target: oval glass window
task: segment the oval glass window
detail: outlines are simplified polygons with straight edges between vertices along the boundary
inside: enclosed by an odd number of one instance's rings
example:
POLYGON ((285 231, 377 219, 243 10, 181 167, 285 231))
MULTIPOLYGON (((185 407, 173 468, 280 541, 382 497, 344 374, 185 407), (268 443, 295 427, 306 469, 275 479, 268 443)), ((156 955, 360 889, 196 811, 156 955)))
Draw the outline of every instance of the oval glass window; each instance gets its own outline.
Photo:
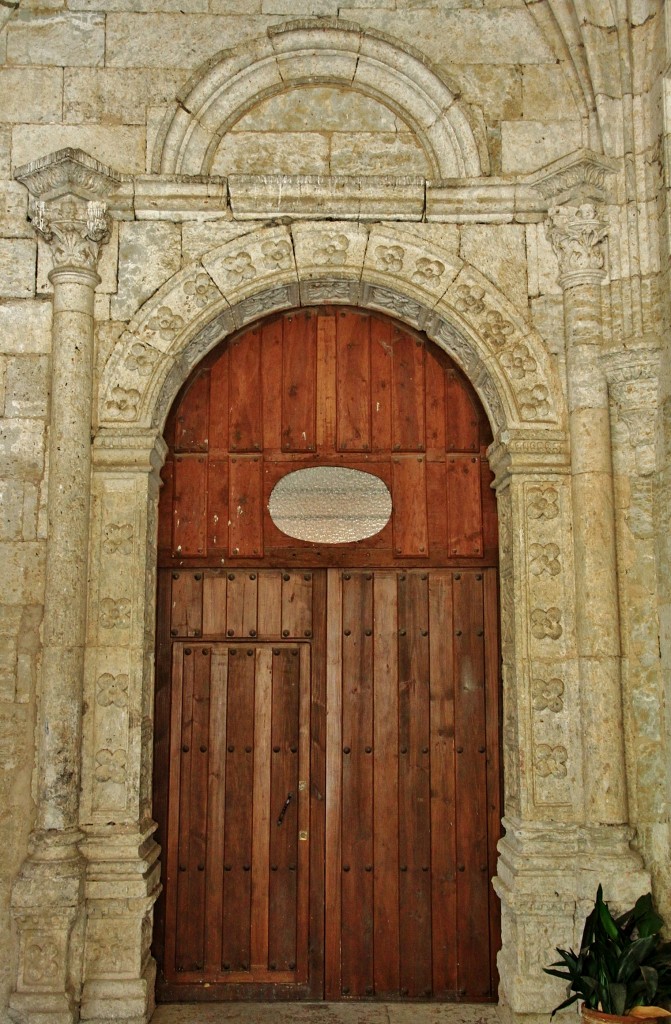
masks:
POLYGON ((271 492, 268 509, 274 524, 283 533, 293 538, 321 544, 355 542, 379 533, 389 521, 392 509, 391 494, 383 481, 373 474, 349 468, 321 466, 297 470, 288 474, 277 483, 271 492))

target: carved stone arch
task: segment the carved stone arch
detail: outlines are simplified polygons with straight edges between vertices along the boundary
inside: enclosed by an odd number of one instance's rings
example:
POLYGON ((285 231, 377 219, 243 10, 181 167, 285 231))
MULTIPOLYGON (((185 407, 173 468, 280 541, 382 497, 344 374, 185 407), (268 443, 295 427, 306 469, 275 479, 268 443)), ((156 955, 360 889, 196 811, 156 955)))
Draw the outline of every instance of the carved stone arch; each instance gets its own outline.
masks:
POLYGON ((339 302, 382 310, 424 332, 460 364, 479 393, 495 431, 510 430, 547 437, 563 435, 565 425, 564 402, 557 374, 543 341, 508 300, 484 275, 407 227, 367 227, 351 222, 330 222, 325 225, 303 224, 254 230, 212 250, 169 279, 138 312, 118 342, 102 375, 97 422, 104 426, 122 425, 146 428, 162 424, 174 396, 190 370, 220 338, 268 313, 302 305, 339 302))
MULTIPOLYGON (((85 851, 93 877, 105 877, 110 836, 127 851, 129 841, 116 830, 138 828, 135 851, 125 852, 126 876, 156 878, 157 845, 151 838, 151 775, 156 606, 158 475, 167 449, 160 434, 171 403, 192 367, 225 335, 270 313, 298 306, 341 303, 385 312, 426 333, 462 366, 483 401, 496 435, 488 454, 497 490, 502 673, 505 830, 494 886, 501 899, 503 947, 498 959, 502 999, 513 1013, 529 1013, 538 1003, 540 968, 547 960, 536 929, 524 925, 535 914, 551 936, 572 936, 576 904, 573 877, 564 864, 583 840, 582 732, 577 726, 580 686, 576 648, 571 493, 564 398, 555 368, 542 340, 501 292, 483 275, 422 235, 422 225, 367 226, 349 221, 256 228, 206 253, 174 276, 138 311, 107 361, 101 377, 93 455, 85 703, 95 711, 84 722, 81 820, 90 837, 85 851), (123 708, 107 701, 109 682, 124 689, 123 708), (107 765, 111 755, 124 764, 110 781, 107 765), (554 898, 538 900, 538 877, 554 898)), ((137 986, 151 992, 154 966, 149 954, 154 889, 128 909, 144 958, 137 986)), ((90 1018, 123 941, 119 937, 86 968, 83 1002, 90 1018)), ((96 948, 100 921, 110 920, 105 896, 87 910, 87 947, 96 948)), ((555 990, 546 985, 543 1005, 551 1005, 555 990)))
POLYGON ((173 109, 168 112, 154 150, 152 168, 156 173, 208 174, 224 134, 259 101, 297 87, 326 83, 357 91, 389 107, 409 126, 421 145, 434 178, 476 177, 490 170, 484 133, 477 133, 471 114, 446 79, 410 46, 379 33, 336 18, 293 22, 269 27, 265 36, 214 56, 196 72, 179 93, 173 109))

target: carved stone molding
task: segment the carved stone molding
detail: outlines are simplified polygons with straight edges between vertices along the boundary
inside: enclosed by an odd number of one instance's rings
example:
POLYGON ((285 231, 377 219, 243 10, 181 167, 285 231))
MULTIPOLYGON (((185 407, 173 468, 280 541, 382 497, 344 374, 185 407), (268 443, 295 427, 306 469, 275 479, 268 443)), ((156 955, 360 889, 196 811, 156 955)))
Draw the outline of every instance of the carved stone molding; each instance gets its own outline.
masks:
POLYGON ((564 288, 578 284, 589 283, 599 284, 604 279, 606 262, 604 248, 607 232, 607 222, 601 218, 599 208, 592 202, 585 202, 577 206, 571 205, 553 206, 549 209, 546 232, 559 263, 559 283, 564 288))
POLYGON ((617 162, 585 149, 581 149, 552 163, 534 174, 529 181, 540 193, 544 199, 555 205, 567 202, 579 204, 589 201, 603 202, 608 198, 606 184, 607 176, 615 172, 618 167, 617 162))
POLYGON ((36 231, 50 246, 54 264, 54 272, 65 270, 82 270, 95 275, 101 246, 109 239, 111 223, 107 210, 107 197, 118 189, 122 181, 122 177, 81 150, 63 149, 19 168, 14 175, 30 192, 29 217, 36 231))
POLYGON ((102 245, 109 240, 111 225, 105 202, 91 200, 86 203, 70 198, 48 203, 40 200, 30 200, 29 217, 37 233, 49 244, 53 260, 53 270, 49 273, 50 280, 53 273, 64 270, 83 270, 95 274, 102 245))

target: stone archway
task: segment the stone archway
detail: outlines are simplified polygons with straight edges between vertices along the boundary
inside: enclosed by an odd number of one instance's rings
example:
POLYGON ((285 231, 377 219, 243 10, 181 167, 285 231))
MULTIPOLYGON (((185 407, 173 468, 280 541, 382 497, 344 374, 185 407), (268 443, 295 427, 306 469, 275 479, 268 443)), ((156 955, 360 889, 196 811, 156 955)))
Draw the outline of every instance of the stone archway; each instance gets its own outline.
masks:
MULTIPOLYGON (((576 907, 575 879, 565 879, 565 856, 590 845, 580 824, 583 819, 579 677, 575 645, 571 494, 565 408, 556 372, 541 340, 500 292, 474 269, 407 229, 330 222, 258 229, 208 253, 169 280, 138 312, 112 353, 101 379, 94 452, 91 576, 85 702, 92 710, 85 723, 81 818, 88 872, 106 884, 89 895, 83 1012, 93 1018, 99 1010, 101 992, 151 989, 150 910, 156 894, 155 860, 159 852, 151 839, 150 794, 156 512, 159 468, 165 451, 160 429, 176 392, 192 367, 222 336, 270 312, 304 304, 341 302, 384 311, 425 332, 463 367, 484 402, 496 436, 489 457, 496 476, 500 529, 506 831, 496 886, 502 900, 503 946, 499 961, 502 997, 516 1012, 530 1012, 530 993, 538 990, 540 970, 559 934, 572 939, 576 907), (119 910, 119 873, 133 874, 141 891, 119 910), (538 877, 558 895, 550 899, 538 890, 538 877), (133 925, 139 941, 133 952, 126 938, 133 925)), ((623 856, 627 837, 621 829, 613 840, 623 856)))
POLYGON ((328 83, 382 101, 400 116, 420 142, 433 176, 443 179, 458 176, 476 177, 488 171, 488 155, 484 138, 479 138, 459 94, 429 64, 425 57, 411 47, 376 31, 363 31, 358 25, 339 19, 303 20, 270 27, 266 37, 218 54, 193 75, 166 116, 154 150, 152 168, 156 173, 208 174, 223 136, 258 101, 307 84, 328 83))

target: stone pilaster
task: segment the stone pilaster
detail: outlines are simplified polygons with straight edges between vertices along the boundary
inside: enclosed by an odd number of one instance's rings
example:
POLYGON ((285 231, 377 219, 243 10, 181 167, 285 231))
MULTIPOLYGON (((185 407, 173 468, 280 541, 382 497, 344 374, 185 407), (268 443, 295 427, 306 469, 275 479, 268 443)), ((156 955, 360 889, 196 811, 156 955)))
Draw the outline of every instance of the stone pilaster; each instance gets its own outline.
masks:
POLYGON ((582 728, 585 765, 585 819, 595 824, 621 824, 627 822, 627 809, 620 667, 620 634, 614 518, 613 477, 607 383, 600 359, 602 339, 601 286, 605 276, 605 243, 607 228, 597 202, 579 202, 579 197, 549 209, 547 231, 559 263, 559 281, 563 289, 574 528, 577 640, 582 696, 582 728))
POLYGON ((152 734, 156 569, 156 539, 159 474, 167 449, 158 429, 120 428, 100 429, 94 443, 91 526, 91 563, 85 682, 82 787, 80 822, 86 840, 80 845, 86 861, 86 924, 81 1019, 98 1024, 111 1019, 139 1024, 149 1019, 153 1010, 155 963, 150 953, 153 906, 159 892, 159 848, 154 838, 155 823, 151 819, 152 734))
POLYGON ((12 903, 21 938, 17 984, 10 1003, 14 1019, 29 1024, 65 1024, 78 1018, 83 910, 83 862, 78 847, 81 726, 86 615, 91 458, 91 431, 94 291, 98 283, 97 264, 101 246, 110 235, 105 198, 119 181, 113 173, 79 151, 66 150, 20 169, 16 176, 31 192, 30 217, 36 230, 49 244, 52 254, 53 313, 49 485, 47 514, 49 542, 46 567, 42 670, 37 728, 36 819, 29 855, 14 886, 12 903))

